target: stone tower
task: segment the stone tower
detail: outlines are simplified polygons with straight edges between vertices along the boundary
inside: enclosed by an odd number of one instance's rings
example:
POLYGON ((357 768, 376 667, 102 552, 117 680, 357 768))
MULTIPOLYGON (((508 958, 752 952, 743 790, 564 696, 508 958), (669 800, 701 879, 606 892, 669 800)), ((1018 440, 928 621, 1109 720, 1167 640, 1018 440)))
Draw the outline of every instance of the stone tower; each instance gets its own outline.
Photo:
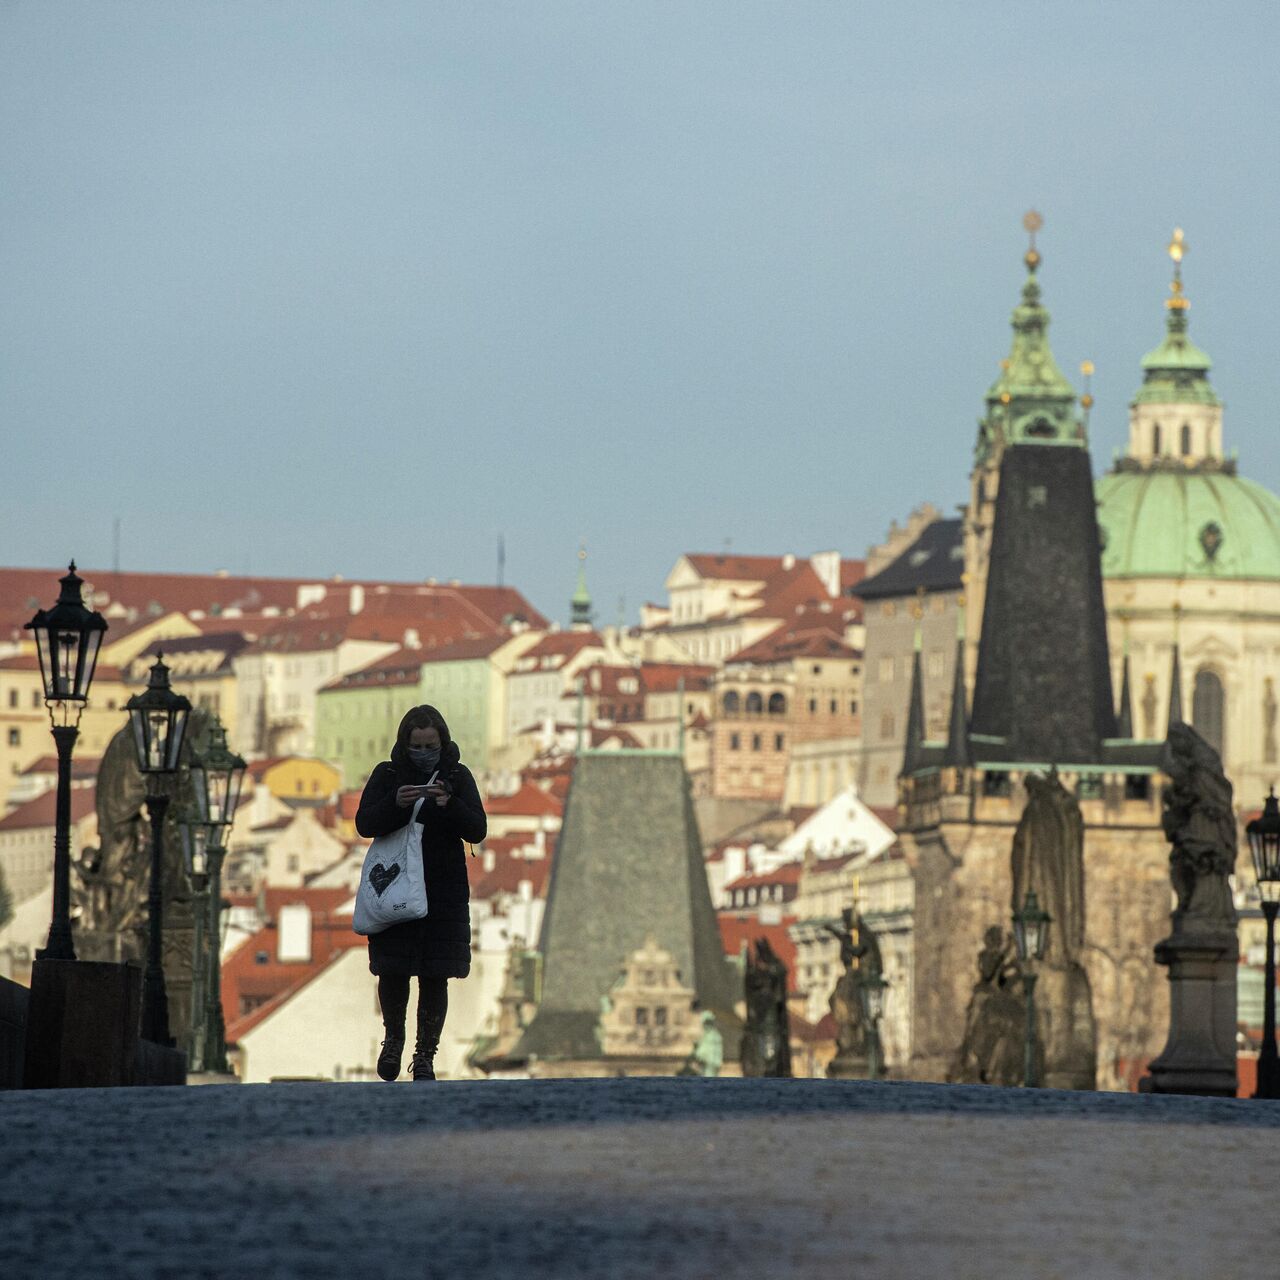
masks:
POLYGON ((702 1030, 701 1011, 714 1013, 725 1040, 726 1061, 738 1058, 740 979, 725 956, 703 864, 700 839, 683 762, 679 754, 643 750, 583 751, 578 754, 553 869, 539 947, 543 975, 537 1011, 515 1047, 506 1055, 506 1066, 523 1065, 531 1075, 673 1075, 686 1059, 702 1030))
MULTIPOLYGON (((1079 957, 1087 972, 1098 1036, 1098 1085, 1113 1088, 1160 1048, 1168 993, 1151 958, 1167 909, 1167 851, 1159 823, 1157 776, 1161 743, 1121 738, 1112 690, 1091 467, 1084 421, 1047 343, 1048 313, 1041 304, 1037 272, 1042 262, 1032 240, 1021 304, 1013 311, 1013 344, 982 419, 965 528, 969 635, 980 639, 960 667, 971 671, 972 706, 960 679, 954 682, 947 742, 923 740, 923 717, 912 715, 899 788, 902 840, 916 879, 914 1052, 913 1075, 941 1079, 962 1037, 964 1013, 986 927, 1009 928, 1014 892, 1010 858, 1013 838, 1029 797, 1024 779, 1054 771, 1079 804, 1084 830, 1084 942, 1079 957)), ((1033 237, 1040 220, 1028 217, 1033 237)), ((912 681, 923 680, 917 661, 912 681)))

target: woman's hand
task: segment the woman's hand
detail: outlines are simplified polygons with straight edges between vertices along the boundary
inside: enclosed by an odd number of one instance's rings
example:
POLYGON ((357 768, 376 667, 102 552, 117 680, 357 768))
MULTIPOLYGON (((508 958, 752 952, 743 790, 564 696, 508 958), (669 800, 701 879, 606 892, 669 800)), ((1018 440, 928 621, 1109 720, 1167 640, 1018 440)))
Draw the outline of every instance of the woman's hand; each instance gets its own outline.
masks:
POLYGON ((440 783, 435 783, 423 789, 423 794, 430 798, 434 799, 437 807, 444 807, 448 802, 451 794, 449 790, 440 783))
POLYGON ((398 788, 395 798, 397 806, 404 808, 411 808, 422 795, 427 794, 427 788, 413 785, 405 785, 398 788))

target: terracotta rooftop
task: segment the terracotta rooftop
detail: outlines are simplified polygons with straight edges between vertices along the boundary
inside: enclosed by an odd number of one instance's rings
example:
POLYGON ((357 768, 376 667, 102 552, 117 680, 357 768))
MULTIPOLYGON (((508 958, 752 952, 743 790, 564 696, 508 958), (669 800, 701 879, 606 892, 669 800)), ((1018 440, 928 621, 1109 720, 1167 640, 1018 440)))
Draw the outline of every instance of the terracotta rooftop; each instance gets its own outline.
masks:
POLYGON ((789 934, 789 926, 795 922, 795 917, 784 917, 781 923, 766 925, 753 918, 736 916, 727 912, 722 912, 717 916, 724 950, 727 955, 738 956, 745 944, 753 944, 757 939, 764 938, 787 967, 789 992, 796 989, 796 947, 789 934))
POLYGON ((780 885, 798 885, 803 864, 798 861, 792 861, 781 865, 770 872, 757 874, 747 874, 724 886, 725 891, 780 885))
MULTIPOLYGON (((56 822, 57 789, 51 789, 38 797, 19 806, 0 820, 0 831, 12 831, 54 827, 56 822)), ((95 811, 96 787, 84 786, 70 788, 71 822, 78 823, 95 811)))
POLYGON ((755 643, 735 653, 726 659, 726 666, 742 663, 763 663, 815 658, 856 661, 861 659, 862 653, 848 645, 837 628, 812 626, 804 628, 784 624, 755 643))
POLYGON ((560 817, 563 812, 563 805, 547 791, 529 782, 524 782, 515 793, 504 796, 488 796, 485 801, 486 813, 490 816, 560 817))

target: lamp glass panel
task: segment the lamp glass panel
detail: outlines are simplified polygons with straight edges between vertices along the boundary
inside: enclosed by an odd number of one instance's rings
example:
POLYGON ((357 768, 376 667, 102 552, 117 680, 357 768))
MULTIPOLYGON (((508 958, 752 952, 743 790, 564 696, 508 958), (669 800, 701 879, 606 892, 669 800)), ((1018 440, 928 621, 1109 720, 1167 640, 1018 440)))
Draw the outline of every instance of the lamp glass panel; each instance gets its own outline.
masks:
POLYGON ((170 735, 170 717, 164 710, 153 710, 147 713, 147 770, 153 772, 163 771, 167 764, 167 746, 170 735))
POLYGON ((208 833, 207 828, 200 821, 183 821, 180 826, 186 869, 192 876, 202 876, 208 873, 208 857, 207 853, 208 833))
POLYGON ((57 631, 54 638, 55 646, 55 698, 64 699, 77 696, 81 633, 75 629, 63 628, 57 631))
POLYGON ((96 670, 96 665, 103 636, 103 631, 95 629, 84 633, 83 659, 78 677, 77 697, 86 698, 96 670))
POLYGON ((175 771, 179 766, 188 713, 186 708, 176 708, 167 714, 169 722, 165 746, 166 770, 175 771))
POLYGON ((55 697, 56 672, 51 651, 51 640, 49 630, 41 625, 34 628, 45 698, 51 700, 55 697))

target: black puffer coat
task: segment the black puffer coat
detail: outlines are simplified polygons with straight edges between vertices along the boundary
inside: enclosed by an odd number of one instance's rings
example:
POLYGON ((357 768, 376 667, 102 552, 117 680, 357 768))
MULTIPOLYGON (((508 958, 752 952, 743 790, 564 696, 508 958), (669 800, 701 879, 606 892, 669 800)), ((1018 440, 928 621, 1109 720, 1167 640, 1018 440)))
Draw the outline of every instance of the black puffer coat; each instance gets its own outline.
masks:
MULTIPOLYGON (((370 970, 375 974, 466 977, 470 968, 469 886, 463 842, 479 843, 488 831, 486 817, 473 775, 460 763, 456 745, 448 741, 443 749, 438 773, 453 790, 448 803, 442 808, 429 798, 421 805, 423 866, 428 905, 427 918, 400 923, 369 937, 370 970)), ((430 776, 412 765, 403 747, 396 745, 389 760, 376 766, 366 784, 354 823, 360 835, 371 838, 389 834, 407 825, 414 810, 396 805, 396 792, 401 785, 426 785, 430 776)))

